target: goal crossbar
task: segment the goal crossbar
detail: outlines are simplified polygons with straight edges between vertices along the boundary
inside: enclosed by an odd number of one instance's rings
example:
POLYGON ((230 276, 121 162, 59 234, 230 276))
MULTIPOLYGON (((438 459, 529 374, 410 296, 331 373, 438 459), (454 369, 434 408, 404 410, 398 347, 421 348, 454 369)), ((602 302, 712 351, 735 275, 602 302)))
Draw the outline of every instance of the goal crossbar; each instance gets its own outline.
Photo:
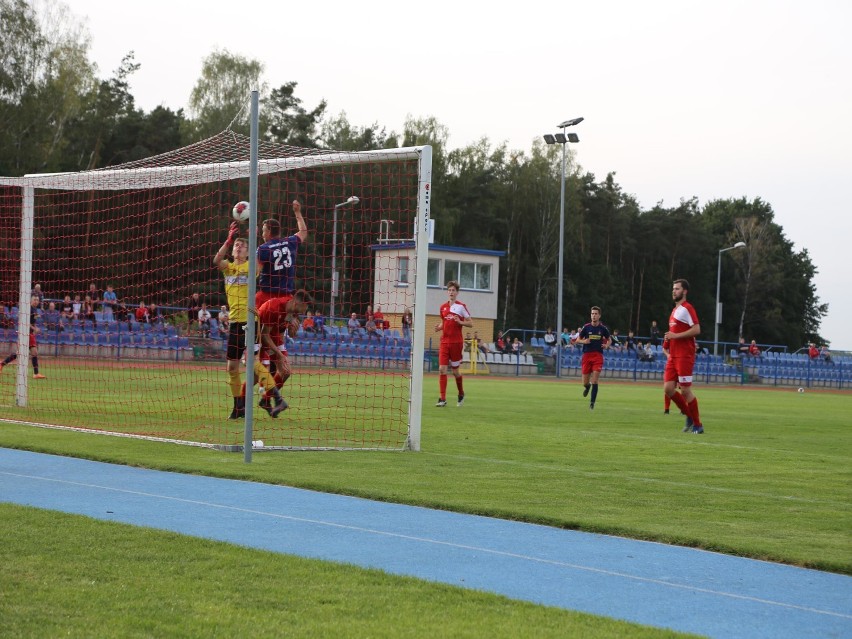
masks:
MULTIPOLYGON (((29 174, 22 177, 0 177, 0 185, 65 190, 119 190, 182 186, 215 182, 250 177, 250 161, 236 161, 180 166, 146 167, 119 169, 102 169, 75 173, 29 174)), ((291 170, 395 160, 416 160, 420 158, 423 146, 374 151, 366 151, 346 153, 336 152, 317 155, 258 160, 258 174, 268 174, 291 170)))

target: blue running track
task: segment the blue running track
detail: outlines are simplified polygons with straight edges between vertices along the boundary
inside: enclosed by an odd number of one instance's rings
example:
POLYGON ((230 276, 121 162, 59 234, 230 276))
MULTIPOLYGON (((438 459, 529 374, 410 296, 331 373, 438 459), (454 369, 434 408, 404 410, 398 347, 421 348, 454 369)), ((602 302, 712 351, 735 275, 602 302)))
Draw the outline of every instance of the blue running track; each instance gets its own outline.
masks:
POLYGON ((305 557, 347 563, 459 586, 502 594, 512 598, 719 638, 759 638, 852 637, 852 577, 678 547, 328 494, 280 486, 163 472, 0 448, 0 500, 164 530, 305 557))

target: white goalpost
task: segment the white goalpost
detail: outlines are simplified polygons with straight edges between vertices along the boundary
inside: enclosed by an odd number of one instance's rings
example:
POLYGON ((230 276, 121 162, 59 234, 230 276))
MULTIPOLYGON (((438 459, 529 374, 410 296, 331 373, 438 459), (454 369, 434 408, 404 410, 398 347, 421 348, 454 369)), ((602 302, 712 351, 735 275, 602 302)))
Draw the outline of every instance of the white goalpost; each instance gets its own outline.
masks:
MULTIPOLYGON (((107 169, 0 179, 0 302, 7 322, 0 326, 0 350, 18 355, 0 374, 1 421, 113 434, 242 451, 248 441, 263 441, 263 450, 322 449, 420 450, 420 440, 432 158, 430 146, 347 153, 262 143, 252 158, 250 138, 228 130, 207 140, 162 155, 107 169), (232 205, 251 196, 253 219, 247 235, 267 219, 279 220, 284 237, 296 232, 290 202, 301 201, 310 234, 296 256, 296 280, 312 297, 311 314, 323 318, 322 331, 303 329, 286 344, 293 375, 281 389, 291 407, 276 419, 255 408, 248 426, 228 418, 231 399, 225 367, 227 336, 223 276, 210 262, 227 235, 232 205), (395 267, 376 270, 375 252, 383 223, 390 223, 412 242, 400 245, 395 267), (349 324, 353 313, 360 323, 369 308, 381 303, 384 319, 379 339, 349 324), (44 298, 32 315, 36 349, 30 350, 30 294, 38 283, 44 298), (193 299, 204 299, 213 319, 204 328, 194 317, 193 299), (411 335, 403 335, 400 320, 406 311, 414 313, 411 335), (46 379, 32 379, 32 351, 46 379), (334 205, 355 196, 359 204, 338 210, 334 205), (108 303, 103 293, 115 291, 117 303, 108 303), (253 164, 257 171, 256 186, 250 184, 253 164), (404 276, 394 269, 409 267, 404 276), (332 284, 337 269, 341 280, 332 284)), ((250 387, 244 391, 247 403, 258 397, 250 387)))

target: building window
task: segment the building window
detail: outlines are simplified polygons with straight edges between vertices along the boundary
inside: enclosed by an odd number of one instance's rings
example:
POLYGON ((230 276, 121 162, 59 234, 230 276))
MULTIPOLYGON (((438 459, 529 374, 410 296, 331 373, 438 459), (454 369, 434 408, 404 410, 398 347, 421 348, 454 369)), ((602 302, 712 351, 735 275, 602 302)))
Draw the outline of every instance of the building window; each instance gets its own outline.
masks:
POLYGON ((491 265, 479 263, 446 260, 444 269, 446 281, 455 280, 459 282, 461 288, 476 290, 491 290, 491 265))
POLYGON ((397 282, 401 285, 407 285, 409 282, 409 257, 399 257, 397 262, 398 270, 397 282))
POLYGON ((428 259, 427 276, 427 286, 442 286, 440 279, 440 259, 428 259))

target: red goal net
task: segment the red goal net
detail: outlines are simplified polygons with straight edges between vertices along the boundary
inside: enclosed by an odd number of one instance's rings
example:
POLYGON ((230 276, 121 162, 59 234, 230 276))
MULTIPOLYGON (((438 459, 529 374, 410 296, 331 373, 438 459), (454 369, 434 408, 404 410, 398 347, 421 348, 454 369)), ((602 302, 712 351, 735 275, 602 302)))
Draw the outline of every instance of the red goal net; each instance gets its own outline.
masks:
MULTIPOLYGON (((0 362, 0 404, 5 420, 223 447, 241 447, 245 424, 239 419, 230 419, 234 406, 226 362, 229 320, 223 275, 212 260, 227 237, 233 204, 249 198, 249 138, 227 131, 203 142, 149 159, 97 171, 0 179, 0 362)), ((247 389, 247 401, 254 401, 253 434, 267 448, 332 448, 401 449, 407 446, 412 369, 412 340, 401 319, 413 307, 415 260, 413 243, 420 185, 420 150, 410 149, 348 153, 260 143, 257 227, 267 218, 280 221, 282 238, 297 232, 291 201, 299 200, 310 235, 299 249, 295 267, 296 285, 311 295, 310 318, 285 344, 293 374, 280 391, 290 408, 274 419, 257 406, 258 390, 247 389)))

